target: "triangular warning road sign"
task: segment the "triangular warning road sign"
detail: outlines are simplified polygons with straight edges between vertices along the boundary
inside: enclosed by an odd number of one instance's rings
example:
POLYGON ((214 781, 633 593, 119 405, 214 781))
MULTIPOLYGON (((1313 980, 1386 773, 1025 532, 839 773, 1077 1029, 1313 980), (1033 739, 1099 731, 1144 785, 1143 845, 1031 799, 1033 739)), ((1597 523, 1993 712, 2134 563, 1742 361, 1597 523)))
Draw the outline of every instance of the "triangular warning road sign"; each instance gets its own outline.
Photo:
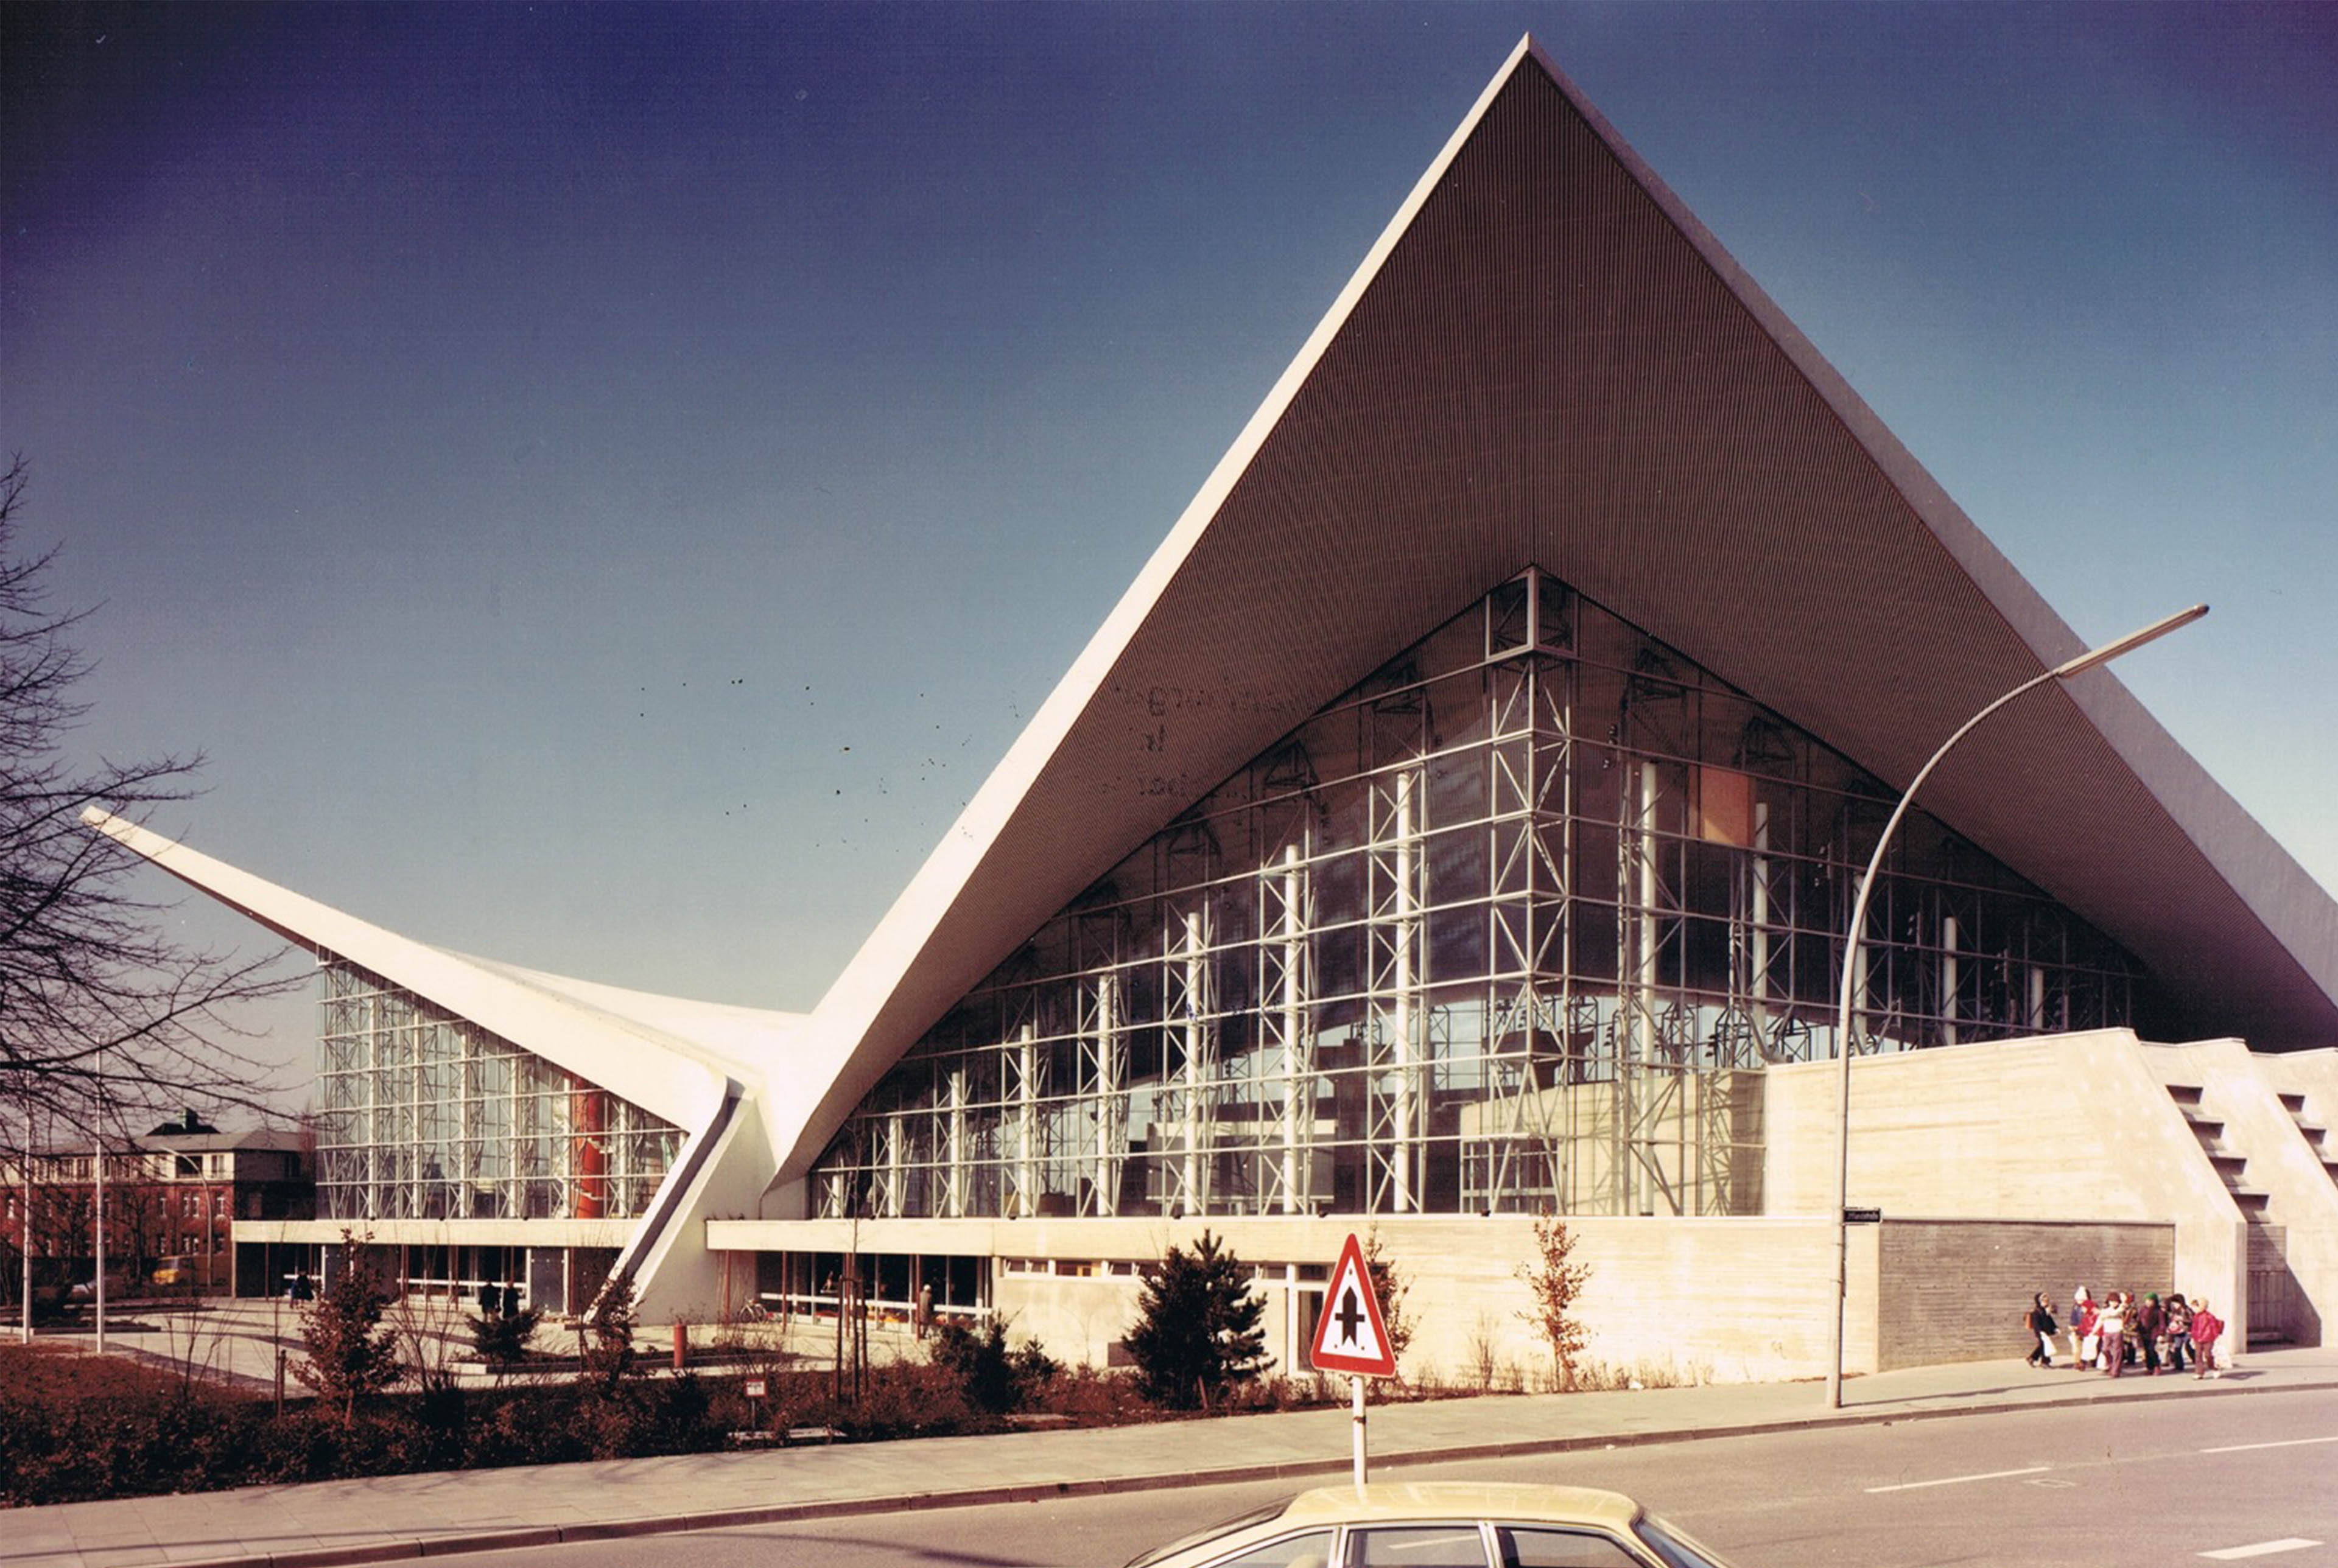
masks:
POLYGON ((1315 1369, 1372 1377, 1395 1376, 1395 1355, 1357 1236, 1351 1232, 1331 1278, 1311 1350, 1311 1362, 1315 1369))

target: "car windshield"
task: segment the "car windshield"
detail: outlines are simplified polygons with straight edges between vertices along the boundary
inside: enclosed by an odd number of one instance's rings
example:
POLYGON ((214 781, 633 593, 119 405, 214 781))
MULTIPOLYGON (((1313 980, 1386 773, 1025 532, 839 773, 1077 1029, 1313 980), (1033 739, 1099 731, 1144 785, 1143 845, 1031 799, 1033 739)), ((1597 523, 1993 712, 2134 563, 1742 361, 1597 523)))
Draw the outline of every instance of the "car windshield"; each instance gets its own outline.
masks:
POLYGON ((1295 1497, 1285 1497, 1199 1530, 1158 1547, 1146 1551, 1128 1563, 1125 1568, 1140 1568, 1217 1537, 1277 1519, 1289 1509, 1295 1497))
POLYGON ((1654 1517, 1643 1515, 1636 1525, 1636 1534, 1670 1568, 1726 1568, 1715 1556, 1674 1526, 1654 1517))

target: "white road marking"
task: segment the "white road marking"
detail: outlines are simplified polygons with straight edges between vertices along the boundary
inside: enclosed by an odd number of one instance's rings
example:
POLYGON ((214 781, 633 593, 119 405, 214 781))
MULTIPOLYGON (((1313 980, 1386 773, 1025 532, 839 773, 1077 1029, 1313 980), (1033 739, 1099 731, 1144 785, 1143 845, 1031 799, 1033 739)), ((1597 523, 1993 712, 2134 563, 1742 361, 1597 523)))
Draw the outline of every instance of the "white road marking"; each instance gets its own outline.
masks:
POLYGON ((2323 1436, 2303 1439, 2287 1440, 2200 1449, 2200 1454, 2218 1454, 2338 1442, 2338 1436, 2323 1436))
POLYGON ((1962 1475, 1924 1481, 1864 1488, 1869 1494, 1932 1487, 2023 1475, 2040 1474, 2053 1468, 2049 1465, 2038 1465, 2020 1469, 1962 1475))
POLYGON ((2200 1553, 2196 1555, 2209 1560, 2230 1561, 2252 1558, 2318 1546, 2323 1543, 2300 1538, 2287 1538, 2248 1545, 2200 1553))

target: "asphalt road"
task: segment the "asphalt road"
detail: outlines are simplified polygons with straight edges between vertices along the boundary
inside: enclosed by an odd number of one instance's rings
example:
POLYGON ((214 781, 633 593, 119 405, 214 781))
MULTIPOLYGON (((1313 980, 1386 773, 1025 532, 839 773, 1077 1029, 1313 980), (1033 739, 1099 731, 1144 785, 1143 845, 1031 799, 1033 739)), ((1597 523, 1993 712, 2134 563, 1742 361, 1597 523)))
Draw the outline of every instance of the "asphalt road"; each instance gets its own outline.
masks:
MULTIPOLYGON (((2147 1568, 2238 1561, 2280 1568, 2338 1568, 2338 1396, 2306 1393, 2006 1413, 1691 1442, 1462 1465, 1388 1467, 1388 1479, 1461 1478, 1577 1483, 1627 1491, 1723 1553, 1739 1568, 1914 1568, 1918 1565, 1987 1564, 1993 1568, 2147 1568)), ((823 1568, 1113 1568, 1141 1550, 1293 1489, 1272 1482, 855 1518, 467 1556, 478 1568, 608 1568, 653 1561, 724 1568, 818 1563, 823 1568)))

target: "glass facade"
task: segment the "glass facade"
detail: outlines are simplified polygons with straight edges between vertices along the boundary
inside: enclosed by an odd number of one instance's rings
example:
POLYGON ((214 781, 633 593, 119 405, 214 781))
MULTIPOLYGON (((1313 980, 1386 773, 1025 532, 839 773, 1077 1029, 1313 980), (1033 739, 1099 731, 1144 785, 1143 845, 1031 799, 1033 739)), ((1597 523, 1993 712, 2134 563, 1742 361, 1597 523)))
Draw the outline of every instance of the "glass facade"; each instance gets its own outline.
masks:
MULTIPOLYGON (((815 1166, 812 1201, 820 1215, 952 1216, 1439 1212, 1745 1213, 1761 1210, 1761 1066, 1832 1054, 1842 937, 1856 881, 1897 797, 1844 759, 1553 578, 1528 572, 1390 662, 1219 786, 1043 926, 912 1048, 848 1121, 815 1166)), ((1884 868, 1861 949, 1857 1050, 1894 1050, 2130 1023, 2146 1000, 2140 969, 2110 943, 1936 821, 1911 812, 1884 868)))
POLYGON ((643 1214, 680 1147, 679 1129, 355 965, 336 959, 324 965, 319 1043, 317 1212, 319 1219, 632 1218, 643 1214))

